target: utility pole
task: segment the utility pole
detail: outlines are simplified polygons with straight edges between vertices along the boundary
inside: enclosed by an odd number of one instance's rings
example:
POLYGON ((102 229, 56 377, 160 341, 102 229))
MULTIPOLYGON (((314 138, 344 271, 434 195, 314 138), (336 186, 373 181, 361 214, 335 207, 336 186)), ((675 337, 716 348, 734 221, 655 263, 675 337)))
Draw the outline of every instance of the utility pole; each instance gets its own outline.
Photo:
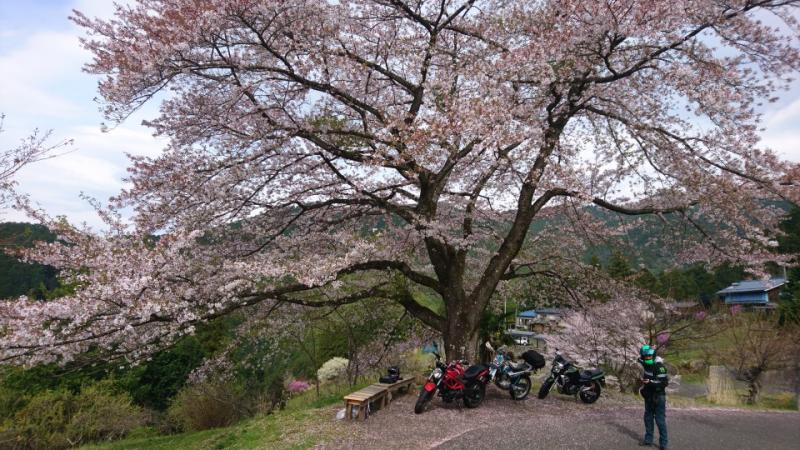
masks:
POLYGON ((795 374, 794 386, 795 394, 795 408, 800 412, 800 351, 797 351, 795 358, 795 366, 794 370, 795 374))

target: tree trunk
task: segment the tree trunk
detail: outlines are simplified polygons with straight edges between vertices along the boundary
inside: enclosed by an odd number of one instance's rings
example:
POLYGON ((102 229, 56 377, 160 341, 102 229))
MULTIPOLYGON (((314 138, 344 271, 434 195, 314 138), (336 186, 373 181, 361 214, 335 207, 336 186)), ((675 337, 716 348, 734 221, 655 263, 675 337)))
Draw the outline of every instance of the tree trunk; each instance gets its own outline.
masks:
POLYGON ((445 358, 449 361, 460 359, 465 359, 471 364, 477 362, 478 352, 477 354, 479 336, 478 323, 470 324, 455 320, 449 320, 447 323, 447 328, 443 333, 443 337, 445 349, 445 358))
POLYGON ((761 385, 762 371, 750 377, 747 381, 748 385, 748 396, 747 403, 752 405, 757 403, 759 399, 761 390, 761 385))

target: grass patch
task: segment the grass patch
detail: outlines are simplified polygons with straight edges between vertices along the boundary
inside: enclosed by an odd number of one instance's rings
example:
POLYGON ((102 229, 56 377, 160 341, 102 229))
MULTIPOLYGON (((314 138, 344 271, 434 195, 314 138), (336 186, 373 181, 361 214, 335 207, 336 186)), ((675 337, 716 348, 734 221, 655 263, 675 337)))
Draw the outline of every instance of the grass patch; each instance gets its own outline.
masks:
POLYGON ((668 362, 678 366, 690 363, 691 361, 698 360, 702 360, 705 356, 703 349, 694 347, 696 348, 685 348, 668 351, 666 357, 668 362))
POLYGON ((362 381, 354 386, 330 384, 330 385, 321 385, 320 390, 319 398, 317 398, 316 388, 312 388, 298 395, 293 396, 287 403, 285 411, 299 411, 309 409, 326 407, 338 403, 343 403, 343 396, 361 389, 374 383, 376 381, 362 381))
POLYGON ((707 376, 707 373, 680 373, 681 379, 681 384, 705 384, 707 376))
POLYGON ((306 449, 329 441, 338 436, 342 429, 340 425, 334 418, 338 405, 343 404, 342 397, 371 384, 373 381, 363 381, 355 386, 330 384, 321 387, 319 399, 314 388, 293 397, 288 401, 285 409, 269 415, 251 418, 229 427, 171 435, 158 435, 157 431, 150 428, 142 428, 137 430, 126 439, 114 442, 81 447, 82 450, 125 450, 220 449, 306 449))
POLYGON ((795 410, 795 394, 788 392, 782 392, 784 393, 768 394, 762 395, 760 400, 756 406, 770 409, 795 410))
POLYGON ((266 416, 251 418, 231 427, 165 436, 148 435, 151 431, 143 431, 124 440, 106 444, 80 447, 84 450, 126 450, 151 449, 155 450, 190 449, 305 449, 330 440, 336 435, 337 428, 333 417, 334 409, 329 407, 320 409, 309 409, 301 411, 282 411, 266 416))
POLYGON ((430 292, 424 291, 426 290, 415 290, 412 294, 415 301, 424 307, 440 315, 444 315, 445 311, 444 303, 442 299, 438 296, 430 292))
MULTIPOLYGON (((762 410, 766 409, 777 410, 795 410, 794 394, 789 392, 763 394, 760 399, 756 404, 747 404, 742 401, 734 405, 722 405, 710 402, 704 395, 693 399, 689 399, 685 397, 670 397, 671 402, 675 398, 680 398, 680 406, 689 406, 693 402, 695 406, 718 407, 733 407, 745 409, 762 410)), ((740 399, 744 397, 744 391, 737 390, 740 399)))

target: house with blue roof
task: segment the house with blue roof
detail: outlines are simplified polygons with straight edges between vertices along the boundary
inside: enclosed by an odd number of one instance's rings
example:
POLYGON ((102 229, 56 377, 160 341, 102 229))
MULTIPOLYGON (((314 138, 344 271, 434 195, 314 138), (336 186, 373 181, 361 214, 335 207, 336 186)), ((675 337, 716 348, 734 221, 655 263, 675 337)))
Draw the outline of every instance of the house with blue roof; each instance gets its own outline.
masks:
POLYGON ((777 304, 781 287, 786 284, 786 279, 782 278, 773 278, 768 280, 749 280, 737 282, 717 292, 720 299, 727 305, 762 306, 770 307, 777 304))
POLYGON ((529 310, 518 313, 516 319, 516 329, 546 333, 552 331, 557 328, 561 320, 563 312, 560 308, 541 308, 533 310, 529 310))
POLYGON ((517 344, 535 347, 538 349, 542 349, 546 347, 544 338, 546 334, 558 331, 561 327, 563 310, 559 308, 539 308, 539 309, 523 311, 517 314, 514 328, 506 330, 506 334, 510 336, 515 340, 517 344))

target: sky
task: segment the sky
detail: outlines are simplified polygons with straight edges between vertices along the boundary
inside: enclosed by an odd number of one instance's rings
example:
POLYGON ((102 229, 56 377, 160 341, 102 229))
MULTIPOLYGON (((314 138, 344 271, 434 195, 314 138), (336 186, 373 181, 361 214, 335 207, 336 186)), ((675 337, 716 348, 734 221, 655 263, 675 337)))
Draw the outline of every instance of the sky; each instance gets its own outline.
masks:
MULTIPOLYGON (((66 154, 28 166, 18 174, 19 190, 26 193, 52 216, 65 215, 71 222, 85 222, 98 228, 101 223, 90 204, 82 197, 82 193, 104 202, 122 189, 128 161, 126 153, 138 155, 158 155, 166 141, 154 139, 150 130, 140 125, 142 120, 156 116, 158 105, 152 104, 107 132, 101 132, 104 119, 95 100, 98 77, 84 73, 81 66, 92 59, 90 53, 81 48, 78 39, 83 32, 67 18, 75 8, 90 16, 109 17, 113 14, 112 2, 105 0, 38 0, 32 1, 0 0, 0 113, 4 114, 4 131, 0 136, 0 149, 12 148, 35 129, 52 131, 51 143, 71 138, 74 142, 66 154)), ((27 220, 18 211, 0 211, 0 220, 27 220)))
MULTIPOLYGON (((64 215, 73 223, 85 222, 99 228, 101 223, 90 204, 82 197, 82 193, 104 202, 123 188, 128 161, 127 154, 156 156, 165 145, 165 141, 154 138, 149 130, 141 125, 141 120, 156 117, 158 104, 152 103, 109 131, 101 132, 104 120, 95 101, 97 77, 82 72, 82 67, 92 56, 80 47, 78 39, 82 31, 67 19, 72 10, 77 9, 92 17, 110 17, 114 11, 110 0, 0 0, 0 113, 5 114, 4 131, 0 136, 0 149, 13 148, 34 129, 52 130, 52 142, 67 139, 75 140, 70 153, 25 167, 18 175, 19 188, 37 202, 52 216, 64 215)), ((800 162, 800 81, 777 102, 770 104, 764 110, 763 142, 785 159, 800 162)), ((18 211, 0 210, 0 220, 27 220, 18 211)))

